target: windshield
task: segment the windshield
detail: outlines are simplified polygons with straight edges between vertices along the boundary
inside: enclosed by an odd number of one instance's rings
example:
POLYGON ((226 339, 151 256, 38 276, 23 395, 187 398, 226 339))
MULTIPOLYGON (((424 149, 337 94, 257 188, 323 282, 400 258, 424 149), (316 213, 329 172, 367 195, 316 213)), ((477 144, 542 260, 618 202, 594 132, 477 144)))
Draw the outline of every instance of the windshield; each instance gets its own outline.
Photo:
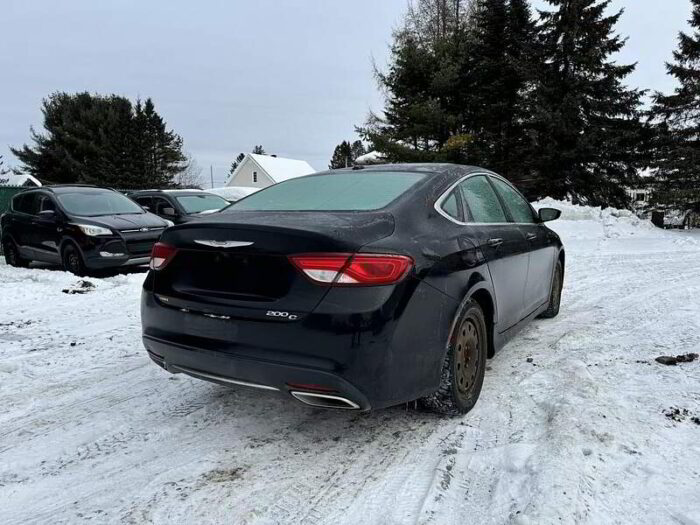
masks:
POLYGON ((423 178, 425 174, 400 172, 380 172, 374 171, 366 172, 354 171, 296 178, 267 188, 231 205, 226 211, 250 210, 271 211, 365 211, 383 208, 401 195, 423 178))
POLYGON ((229 205, 229 202, 220 196, 209 194, 204 194, 202 195, 189 195, 176 197, 176 199, 187 214, 191 214, 200 213, 208 211, 217 211, 229 205))
POLYGON ((116 215, 127 214, 141 214, 145 213, 141 207, 125 196, 117 192, 106 190, 92 190, 88 191, 78 191, 67 193, 60 193, 56 196, 64 209, 70 214, 84 216, 116 215))

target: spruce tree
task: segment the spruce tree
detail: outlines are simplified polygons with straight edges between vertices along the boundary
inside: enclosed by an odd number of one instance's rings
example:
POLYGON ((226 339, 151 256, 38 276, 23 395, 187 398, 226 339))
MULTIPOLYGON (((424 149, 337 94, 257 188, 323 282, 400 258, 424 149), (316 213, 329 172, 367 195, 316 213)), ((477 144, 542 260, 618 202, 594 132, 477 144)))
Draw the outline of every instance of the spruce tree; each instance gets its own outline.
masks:
POLYGON ((241 152, 232 163, 229 170, 229 177, 231 177, 236 170, 239 165, 245 158, 245 154, 241 152))
POLYGON ((265 155, 266 153, 262 145, 255 145, 252 151, 253 154, 265 155))
POLYGON ((692 208, 700 211, 700 0, 692 0, 693 12, 690 23, 693 30, 692 34, 680 32, 678 48, 674 53, 674 61, 666 65, 668 73, 677 80, 678 86, 672 95, 656 94, 652 112, 658 124, 658 141, 653 164, 657 171, 657 180, 653 194, 653 200, 657 203, 685 209, 692 208))
POLYGON ((182 151, 182 139, 167 127, 161 116, 156 112, 153 102, 149 99, 143 104, 139 101, 135 106, 126 98, 114 95, 104 96, 81 93, 76 94, 54 93, 42 102, 45 133, 30 132, 34 145, 11 149, 23 164, 24 171, 50 183, 87 183, 120 188, 136 189, 154 187, 167 187, 173 184, 173 177, 188 167, 182 151))
POLYGON ((538 34, 528 2, 524 0, 481 0, 477 3, 469 40, 468 69, 464 75, 468 80, 463 97, 465 104, 464 112, 473 140, 467 150, 469 162, 484 165, 516 181, 527 179, 526 157, 531 145, 528 139, 528 126, 531 122, 530 105, 530 96, 538 65, 538 34))
POLYGON ((539 73, 534 104, 534 124, 537 147, 532 156, 537 178, 529 192, 539 196, 549 195, 556 198, 571 197, 574 201, 598 205, 624 206, 628 200, 623 187, 634 179, 642 157, 639 146, 643 131, 640 121, 640 101, 643 91, 627 88, 622 82, 634 69, 635 65, 618 65, 610 57, 622 49, 625 41, 612 32, 623 12, 607 15, 610 0, 546 0, 556 9, 540 12, 544 60, 539 73))
POLYGON ((353 165, 353 153, 351 144, 347 141, 343 141, 336 146, 329 164, 329 169, 337 169, 349 167, 353 165))

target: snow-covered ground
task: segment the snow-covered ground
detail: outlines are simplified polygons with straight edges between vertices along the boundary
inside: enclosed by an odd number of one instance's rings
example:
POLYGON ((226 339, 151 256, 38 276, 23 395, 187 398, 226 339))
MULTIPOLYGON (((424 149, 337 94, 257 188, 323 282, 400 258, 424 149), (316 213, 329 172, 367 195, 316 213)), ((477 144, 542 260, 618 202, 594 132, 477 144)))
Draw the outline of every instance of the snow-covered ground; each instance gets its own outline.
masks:
POLYGON ((490 362, 481 398, 474 410, 463 418, 444 419, 403 406, 367 414, 313 410, 278 396, 244 389, 234 390, 162 371, 148 360, 140 342, 139 291, 144 273, 90 280, 96 287, 84 294, 61 293, 79 280, 59 270, 0 268, 0 523, 300 523, 395 524, 700 523, 700 427, 690 419, 700 415, 700 361, 667 367, 653 361, 658 355, 700 351, 700 236, 687 232, 663 232, 628 215, 553 203, 565 209, 563 219, 553 224, 567 246, 567 275, 560 317, 536 321, 490 362), (671 408, 687 409, 672 420, 663 414, 671 408))

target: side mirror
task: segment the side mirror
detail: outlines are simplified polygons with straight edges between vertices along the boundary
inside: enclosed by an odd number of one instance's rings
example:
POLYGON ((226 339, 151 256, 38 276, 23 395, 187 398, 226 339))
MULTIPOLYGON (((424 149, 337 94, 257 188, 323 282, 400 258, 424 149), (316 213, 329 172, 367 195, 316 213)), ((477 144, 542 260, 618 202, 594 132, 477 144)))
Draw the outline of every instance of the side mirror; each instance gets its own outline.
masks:
POLYGON ((538 214, 539 218, 541 222, 548 222, 556 220, 560 217, 562 213, 560 210, 552 208, 540 208, 538 214))
POLYGON ((44 210, 39 212, 39 217, 46 219, 50 219, 55 217, 57 215, 56 214, 55 210, 44 210))
POLYGON ((175 209, 171 207, 165 207, 163 208, 162 209, 162 213, 165 215, 171 216, 175 216, 176 214, 175 209))

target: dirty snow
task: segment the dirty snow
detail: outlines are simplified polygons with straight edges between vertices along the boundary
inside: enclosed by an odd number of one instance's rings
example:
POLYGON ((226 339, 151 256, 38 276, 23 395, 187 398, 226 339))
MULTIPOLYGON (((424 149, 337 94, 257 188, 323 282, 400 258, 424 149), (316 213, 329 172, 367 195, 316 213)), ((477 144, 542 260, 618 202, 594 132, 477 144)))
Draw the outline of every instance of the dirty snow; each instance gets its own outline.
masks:
POLYGON ((560 317, 534 322, 490 362, 481 398, 470 415, 446 420, 405 406, 366 414, 312 410, 277 395, 242 389, 235 390, 164 372, 147 359, 139 338, 139 296, 143 273, 95 279, 85 294, 62 293, 77 288, 79 279, 58 270, 0 268, 0 523, 306 523, 389 524, 700 523, 700 426, 691 418, 700 416, 700 361, 666 367, 654 361, 657 356, 698 353, 700 346, 700 236, 691 232, 663 232, 625 213, 579 207, 545 200, 537 204, 564 208, 563 219, 553 224, 567 246, 567 273, 560 317))

